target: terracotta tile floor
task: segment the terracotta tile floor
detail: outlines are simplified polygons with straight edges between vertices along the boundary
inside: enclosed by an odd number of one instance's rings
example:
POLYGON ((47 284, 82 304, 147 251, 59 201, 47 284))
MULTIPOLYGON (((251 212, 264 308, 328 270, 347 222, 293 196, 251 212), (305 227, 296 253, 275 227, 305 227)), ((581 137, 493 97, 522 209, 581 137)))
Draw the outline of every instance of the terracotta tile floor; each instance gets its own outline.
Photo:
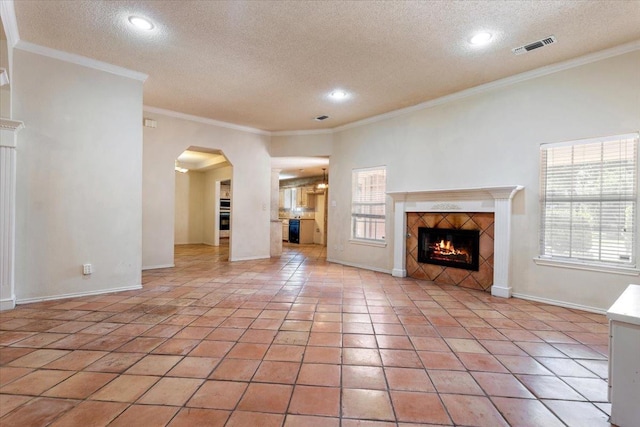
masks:
POLYGON ((285 245, 283 257, 267 260, 227 263, 228 249, 189 245, 176 247, 176 268, 143 272, 143 290, 25 305, 0 314, 0 425, 13 426, 165 426, 295 426, 368 427, 447 425, 474 426, 609 426, 606 382, 608 329, 605 316, 515 299, 496 299, 485 293, 408 279, 327 263, 323 248, 311 245, 285 245))

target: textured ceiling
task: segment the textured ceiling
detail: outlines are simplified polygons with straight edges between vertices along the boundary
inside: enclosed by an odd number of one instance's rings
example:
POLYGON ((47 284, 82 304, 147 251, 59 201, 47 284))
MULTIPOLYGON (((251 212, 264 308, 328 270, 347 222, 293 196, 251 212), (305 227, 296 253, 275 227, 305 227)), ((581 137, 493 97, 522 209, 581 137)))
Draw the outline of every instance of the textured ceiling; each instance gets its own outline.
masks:
POLYGON ((144 86, 144 104, 270 131, 331 128, 426 101, 515 74, 640 39, 640 1, 600 1, 242 1, 14 1, 21 40, 101 60, 150 75, 144 86), (555 34, 559 43, 516 57, 510 49, 555 34), (147 33, 131 27, 126 20, 129 15, 147 16, 157 27, 147 33), (478 30, 494 32, 494 43, 480 48, 470 46, 467 41, 478 30), (326 94, 338 86, 352 93, 351 99, 338 104, 326 98, 326 94), (313 118, 326 113, 331 119, 317 123, 313 118))

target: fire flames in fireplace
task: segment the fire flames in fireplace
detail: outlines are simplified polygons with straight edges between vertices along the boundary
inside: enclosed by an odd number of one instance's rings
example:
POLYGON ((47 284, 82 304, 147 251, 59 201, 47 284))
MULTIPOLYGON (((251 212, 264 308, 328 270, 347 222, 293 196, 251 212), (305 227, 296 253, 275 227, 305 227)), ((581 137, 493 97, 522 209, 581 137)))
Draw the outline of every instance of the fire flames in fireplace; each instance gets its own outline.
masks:
POLYGON ((437 259, 445 261, 454 261, 466 263, 471 263, 471 255, 467 251, 455 248, 453 242, 444 239, 432 245, 432 251, 431 256, 433 259, 437 259))
POLYGON ((479 230, 463 230, 419 227, 418 246, 418 262, 479 271, 479 230))

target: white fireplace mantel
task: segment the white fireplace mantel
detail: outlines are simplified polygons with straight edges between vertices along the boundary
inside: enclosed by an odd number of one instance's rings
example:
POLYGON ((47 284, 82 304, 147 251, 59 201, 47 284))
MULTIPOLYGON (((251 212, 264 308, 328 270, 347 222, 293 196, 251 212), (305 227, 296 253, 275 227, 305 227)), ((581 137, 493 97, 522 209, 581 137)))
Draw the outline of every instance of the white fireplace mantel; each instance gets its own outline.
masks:
POLYGON ((453 189, 426 190, 420 191, 392 191, 387 193, 394 200, 394 239, 393 243, 394 263, 392 275, 398 277, 406 277, 406 237, 407 231, 406 212, 494 212, 494 271, 493 284, 491 290, 492 295, 507 298, 511 297, 511 287, 509 281, 511 225, 511 206, 514 195, 525 187, 519 185, 453 189))
POLYGON ((0 311, 15 308, 15 292, 15 222, 16 214, 15 210, 16 188, 16 156, 17 134, 24 126, 23 122, 0 117, 0 199, 3 203, 0 203, 0 311))

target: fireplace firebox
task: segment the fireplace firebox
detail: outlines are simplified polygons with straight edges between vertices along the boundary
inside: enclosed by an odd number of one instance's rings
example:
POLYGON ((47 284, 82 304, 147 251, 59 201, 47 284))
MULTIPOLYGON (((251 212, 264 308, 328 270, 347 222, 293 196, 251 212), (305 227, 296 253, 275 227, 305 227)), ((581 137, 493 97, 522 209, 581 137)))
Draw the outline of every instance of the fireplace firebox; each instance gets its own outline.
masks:
POLYGON ((469 230, 436 228, 418 227, 418 262, 477 271, 479 270, 479 230, 469 230))

